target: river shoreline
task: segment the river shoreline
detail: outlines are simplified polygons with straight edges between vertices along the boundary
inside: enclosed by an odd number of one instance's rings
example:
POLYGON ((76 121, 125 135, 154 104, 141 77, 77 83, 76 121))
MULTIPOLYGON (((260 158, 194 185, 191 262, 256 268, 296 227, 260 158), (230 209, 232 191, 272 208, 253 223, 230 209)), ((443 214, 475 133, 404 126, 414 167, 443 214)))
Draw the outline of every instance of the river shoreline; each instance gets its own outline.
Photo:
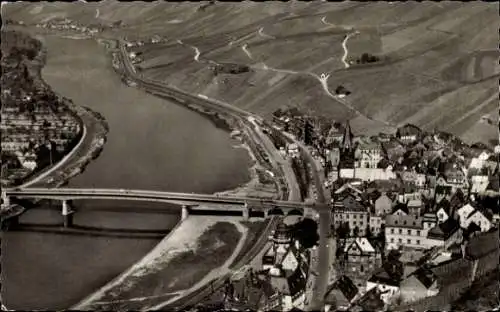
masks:
MULTIPOLYGON (((67 175, 62 179, 56 179, 54 186, 59 186, 63 185, 76 176, 82 173, 91 160, 97 158, 102 150, 106 137, 100 137, 101 145, 92 145, 96 148, 84 155, 80 155, 79 160, 75 166, 65 172, 67 175)), ((221 191, 224 192, 245 192, 247 188, 253 188, 254 185, 259 185, 259 179, 256 170, 255 158, 248 146, 243 143, 235 147, 247 149, 248 154, 253 161, 248 169, 250 173, 250 180, 241 184, 235 188, 231 186, 228 191, 221 191)), ((202 111, 197 111, 197 114, 200 115, 209 120, 218 128, 225 131, 228 136, 231 129, 228 123, 231 123, 222 118, 222 116, 218 116, 210 112, 202 111)), ((78 106, 77 106, 80 110, 96 120, 100 119, 101 115, 93 110, 78 106)), ((100 123, 101 129, 107 134, 109 130, 107 123, 100 123)), ((177 231, 173 230, 166 236, 172 236, 177 231)), ((195 110, 191 107, 187 107, 183 105, 183 109, 195 110)), ((147 252, 141 259, 147 256, 154 248, 147 252)), ((177 224, 174 229, 178 227, 182 222, 176 222, 177 224)), ((99 291, 100 287, 89 294, 99 291)), ((104 286, 108 284, 113 279, 110 279, 104 286)), ((93 143, 97 140, 91 140, 93 143)), ((218 192, 209 192, 212 193, 220 193, 218 192)), ((142 260, 138 260, 137 264, 142 260)), ((124 271, 121 272, 123 275, 124 271)))

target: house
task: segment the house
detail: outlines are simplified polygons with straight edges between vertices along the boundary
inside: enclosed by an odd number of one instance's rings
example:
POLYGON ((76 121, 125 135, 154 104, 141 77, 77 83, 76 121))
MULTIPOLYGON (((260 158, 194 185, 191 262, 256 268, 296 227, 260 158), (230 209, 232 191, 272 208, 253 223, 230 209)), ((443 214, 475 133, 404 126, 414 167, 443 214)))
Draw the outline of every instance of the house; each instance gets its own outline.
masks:
POLYGON ((351 235, 358 236, 366 236, 366 229, 369 225, 369 216, 368 211, 365 206, 352 195, 348 195, 340 201, 337 200, 334 204, 334 226, 336 229, 341 226, 341 224, 347 223, 350 229, 351 235))
POLYGON ((475 208, 470 204, 466 204, 457 210, 456 215, 456 216, 462 228, 467 228, 469 224, 469 222, 467 222, 468 218, 475 210, 475 208))
POLYGON ((291 144, 287 144, 287 153, 290 157, 295 158, 299 157, 300 155, 300 153, 298 145, 295 143, 289 143, 291 144))
POLYGON ((419 216, 423 207, 423 206, 422 196, 420 192, 413 191, 415 192, 404 192, 399 194, 398 197, 398 201, 402 203, 405 203, 408 208, 407 214, 408 213, 414 215, 419 216))
POLYGON ((357 300, 355 300, 351 306, 350 311, 356 312, 365 311, 383 311, 386 305, 382 299, 381 300, 382 293, 377 287, 373 287, 370 291, 368 291, 357 300))
POLYGON ((465 226, 464 228, 468 228, 472 223, 476 224, 481 230, 481 232, 486 232, 490 230, 493 226, 493 222, 492 214, 489 213, 485 210, 478 210, 480 209, 472 211, 467 218, 463 223, 461 222, 460 226, 466 225, 465 226))
POLYGON ((453 216, 454 214, 451 207, 450 201, 444 199, 437 203, 435 209, 438 223, 442 223, 446 221, 448 218, 453 216))
POLYGON ((292 238, 288 226, 281 222, 278 225, 272 238, 272 246, 264 253, 262 261, 263 266, 263 270, 269 270, 270 275, 280 275, 282 272, 287 273, 294 272, 299 265, 299 261, 301 260, 299 244, 292 244, 292 238))
POLYGON ((356 158, 355 168, 370 168, 374 169, 377 168, 378 164, 382 158, 382 149, 380 143, 370 141, 368 142, 364 141, 357 146, 355 154, 356 158))
POLYGON ((381 196, 376 199, 374 203, 375 213, 376 216, 384 216, 391 213, 392 211, 392 207, 393 203, 391 199, 388 197, 386 192, 382 192, 381 196))
POLYGON ((412 184, 418 189, 424 189, 426 186, 426 175, 424 174, 413 172, 404 171, 399 174, 400 177, 403 182, 412 184))
POLYGON ((409 212, 407 204, 403 202, 397 201, 394 203, 392 215, 397 216, 405 216, 409 215, 409 212))
POLYGON ((342 141, 344 131, 344 127, 340 125, 337 127, 336 128, 334 124, 330 129, 330 130, 326 139, 326 144, 328 145, 334 143, 334 142, 341 143, 342 141))
POLYGON ((400 283, 400 290, 402 302, 407 303, 412 302, 428 297, 435 296, 439 292, 438 281, 436 275, 430 270, 426 268, 422 267, 412 273, 400 283))
POLYGON ((485 163, 489 158, 490 157, 490 153, 486 151, 482 151, 477 157, 473 157, 469 165, 469 169, 482 169, 485 163))
POLYGON ((446 249, 455 243, 460 243, 462 240, 462 230, 459 223, 453 218, 449 218, 444 222, 438 224, 428 231, 427 239, 426 242, 429 248, 436 246, 446 249))
POLYGON ((353 177, 360 180, 364 181, 387 180, 396 179, 397 177, 391 165, 390 165, 385 168, 355 168, 353 171, 353 177))
POLYGON ((385 219, 386 250, 397 249, 400 247, 404 247, 418 249, 423 249, 427 248, 425 243, 427 232, 424 228, 423 224, 425 219, 409 215, 388 215, 385 219))
POLYGON ((469 185, 465 174, 463 171, 457 168, 452 168, 454 169, 449 169, 439 176, 436 182, 438 185, 451 187, 453 194, 457 189, 461 189, 465 193, 467 193, 469 185))
POLYGON ((354 281, 358 288, 364 288, 364 283, 374 271, 381 263, 381 254, 370 242, 367 238, 361 237, 356 238, 347 239, 344 249, 344 257, 342 262, 345 274, 352 280, 354 281))
POLYGON ((438 178, 439 184, 436 181, 436 185, 434 189, 435 202, 439 202, 444 199, 450 200, 454 194, 452 186, 440 184, 444 181, 438 178))
POLYGON ((415 142, 421 138, 422 134, 422 130, 416 126, 411 124, 407 124, 397 129, 396 133, 396 137, 400 140, 405 144, 411 143, 415 142))
POLYGON ((351 279, 345 275, 341 275, 331 286, 329 286, 325 295, 325 303, 326 307, 325 311, 328 311, 333 308, 334 310, 341 311, 346 311, 350 308, 351 303, 358 293, 358 289, 351 279))
POLYGON ((265 253, 262 260, 263 268, 268 274, 268 280, 272 287, 279 295, 279 303, 282 309, 287 311, 295 307, 303 306, 305 298, 305 288, 307 280, 308 268, 309 262, 307 258, 301 251, 301 249, 297 241, 293 244, 288 227, 282 222, 278 224, 272 240, 273 244, 265 253))
POLYGON ((487 175, 475 175, 471 176, 471 188, 470 193, 475 194, 484 193, 486 190, 489 183, 489 176, 487 175))
POLYGON ((369 224, 372 235, 378 235, 381 231, 383 223, 384 225, 385 223, 385 215, 384 217, 382 216, 371 215, 369 218, 369 224))
POLYGON ((269 280, 274 290, 278 292, 281 298, 281 303, 280 303, 282 311, 289 311, 295 308, 303 308, 305 299, 305 292, 307 280, 307 274, 301 267, 291 275, 287 277, 282 275, 276 276, 270 276, 269 280))
POLYGON ((437 224, 437 217, 435 213, 431 212, 427 212, 426 214, 425 212, 422 218, 423 220, 423 227, 426 232, 432 228, 437 224))
POLYGON ((364 199, 364 195, 363 191, 362 191, 352 183, 348 182, 341 185, 341 186, 337 188, 333 195, 333 199, 336 200, 343 200, 347 195, 351 195, 352 196, 358 201, 363 201, 364 199))
POLYGON ((368 280, 366 284, 366 291, 368 292, 375 288, 380 292, 380 299, 386 304, 390 304, 395 298, 399 297, 400 293, 401 274, 397 274, 392 270, 390 270, 390 263, 377 270, 368 280))
POLYGON ((337 147, 333 147, 329 154, 329 159, 332 167, 335 172, 336 170, 337 172, 340 161, 340 149, 337 147))

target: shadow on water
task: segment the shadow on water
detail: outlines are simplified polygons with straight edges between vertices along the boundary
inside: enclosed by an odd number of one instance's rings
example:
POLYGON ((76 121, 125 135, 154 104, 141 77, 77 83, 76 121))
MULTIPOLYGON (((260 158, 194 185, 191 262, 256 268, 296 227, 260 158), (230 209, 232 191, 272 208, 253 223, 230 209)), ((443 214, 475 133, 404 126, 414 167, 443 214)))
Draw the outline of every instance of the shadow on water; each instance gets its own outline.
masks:
POLYGON ((69 228, 65 228, 60 224, 21 223, 18 225, 8 230, 14 232, 24 232, 47 233, 65 235, 99 237, 126 238, 139 239, 161 239, 167 235, 171 230, 127 229, 123 228, 108 228, 91 226, 73 225, 69 228))

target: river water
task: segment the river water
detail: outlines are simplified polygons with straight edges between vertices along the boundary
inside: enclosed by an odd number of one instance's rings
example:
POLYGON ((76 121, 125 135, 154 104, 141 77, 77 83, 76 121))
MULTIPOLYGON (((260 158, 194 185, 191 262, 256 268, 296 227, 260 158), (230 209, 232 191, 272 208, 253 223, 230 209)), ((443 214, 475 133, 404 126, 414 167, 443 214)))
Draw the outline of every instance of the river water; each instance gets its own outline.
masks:
MULTIPOLYGON (((186 192, 209 193, 235 188, 249 180, 248 170, 250 158, 244 149, 234 149, 237 142, 231 139, 227 132, 217 128, 206 118, 175 104, 124 85, 111 68, 109 56, 105 54, 105 49, 92 40, 74 40, 51 36, 44 36, 48 50, 47 64, 43 70, 43 77, 57 92, 73 100, 76 104, 87 106, 101 113, 110 125, 108 140, 99 158, 93 161, 82 174, 70 181, 69 187, 97 187, 147 189, 186 192)), ((119 274, 138 260, 154 247, 164 233, 179 221, 179 212, 175 210, 170 214, 99 211, 78 212, 75 216, 76 225, 97 227, 103 229, 129 229, 129 237, 67 235, 60 228, 61 219, 59 211, 47 209, 27 212, 20 220, 23 224, 41 224, 48 232, 39 230, 40 226, 24 231, 4 232, 2 242, 2 297, 7 308, 19 310, 47 309, 51 310, 68 308, 119 274), (158 231, 158 237, 137 239, 133 234, 141 230, 158 231)), ((114 208, 126 206, 140 210, 153 204, 130 202, 75 202, 77 209, 83 205, 101 208, 114 208)))

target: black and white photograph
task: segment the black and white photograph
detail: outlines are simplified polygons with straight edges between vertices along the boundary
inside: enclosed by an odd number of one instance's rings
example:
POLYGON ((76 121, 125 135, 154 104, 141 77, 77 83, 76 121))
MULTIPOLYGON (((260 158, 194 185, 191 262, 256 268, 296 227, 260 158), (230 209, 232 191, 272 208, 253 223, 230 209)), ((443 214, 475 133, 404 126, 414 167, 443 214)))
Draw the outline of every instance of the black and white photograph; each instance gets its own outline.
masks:
POLYGON ((157 1, 1 1, 1 220, 0 295, 1 311, 367 311, 491 311, 500 309, 500 47, 500 3, 483 1, 157 1))

